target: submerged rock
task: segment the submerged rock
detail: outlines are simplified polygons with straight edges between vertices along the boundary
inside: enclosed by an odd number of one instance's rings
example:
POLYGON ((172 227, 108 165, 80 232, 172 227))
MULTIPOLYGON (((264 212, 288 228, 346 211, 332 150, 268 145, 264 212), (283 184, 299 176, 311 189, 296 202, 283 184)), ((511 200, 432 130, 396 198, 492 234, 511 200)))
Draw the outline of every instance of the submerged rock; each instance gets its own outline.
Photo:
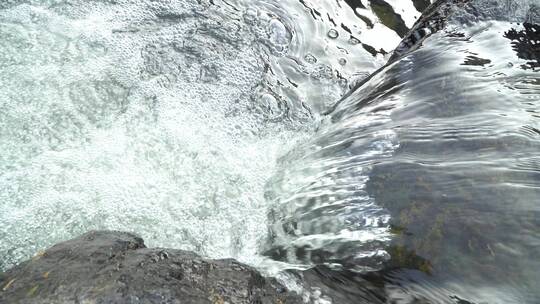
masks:
POLYGON ((274 279, 264 277, 252 268, 231 259, 219 260, 206 259, 187 251, 157 248, 146 248, 142 239, 130 233, 111 231, 91 231, 79 237, 56 245, 0 275, 0 303, 221 303, 302 303, 301 298, 289 292, 274 279))

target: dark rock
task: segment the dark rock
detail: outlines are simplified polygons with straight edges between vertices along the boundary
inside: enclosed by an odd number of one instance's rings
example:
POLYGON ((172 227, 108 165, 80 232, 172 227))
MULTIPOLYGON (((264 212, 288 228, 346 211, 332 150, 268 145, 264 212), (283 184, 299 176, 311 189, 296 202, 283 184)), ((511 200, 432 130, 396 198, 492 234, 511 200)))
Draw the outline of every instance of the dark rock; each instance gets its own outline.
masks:
POLYGON ((302 303, 300 297, 288 291, 274 279, 265 278, 252 268, 231 259, 217 260, 205 259, 191 252, 171 249, 146 248, 142 239, 130 233, 110 231, 91 231, 79 237, 56 245, 0 275, 0 303, 94 303, 98 304, 113 303, 272 303, 302 303))
POLYGON ((540 68, 540 24, 534 24, 525 22, 523 25, 524 29, 520 31, 513 29, 505 33, 504 37, 511 40, 513 49, 521 59, 527 60, 527 63, 522 65, 522 69, 535 69, 540 68))
POLYGON ((401 16, 395 12, 392 6, 383 0, 370 0, 370 4, 372 9, 375 14, 384 25, 394 31, 402 38, 408 33, 409 29, 406 25, 401 16))

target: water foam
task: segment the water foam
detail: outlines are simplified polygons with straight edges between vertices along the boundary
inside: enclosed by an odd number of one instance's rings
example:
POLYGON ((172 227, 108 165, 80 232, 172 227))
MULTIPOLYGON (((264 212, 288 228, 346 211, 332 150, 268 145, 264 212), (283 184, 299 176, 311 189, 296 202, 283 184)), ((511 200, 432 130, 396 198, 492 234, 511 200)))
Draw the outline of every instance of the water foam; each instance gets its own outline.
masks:
MULTIPOLYGON (((1 268, 7 267, 51 244, 91 229, 116 229, 134 231, 142 235, 151 246, 163 246, 188 249, 213 257, 235 257, 253 264, 259 240, 266 232, 266 209, 263 194, 264 183, 271 176, 276 157, 310 130, 291 119, 293 112, 278 101, 259 105, 255 91, 264 91, 266 49, 243 23, 227 23, 221 11, 186 3, 176 3, 165 7, 150 0, 135 3, 123 2, 112 9, 102 3, 83 5, 69 15, 60 14, 66 8, 46 9, 40 6, 22 5, 0 12, 1 29, 10 40, 0 47, 1 80, 3 87, 0 99, 2 114, 0 195, 2 202, 0 237, 1 268), (281 119, 274 119, 275 112, 282 112, 281 119)), ((272 34, 265 43, 286 44, 286 29, 275 20, 270 23, 272 34)))
MULTIPOLYGON (((355 36, 365 39, 375 30, 353 26, 359 20, 345 4, 314 1, 304 3, 267 1, 227 3, 219 1, 174 1, 165 3, 153 1, 52 1, 31 0, 3 2, 0 6, 0 81, 0 224, 0 269, 6 268, 52 244, 92 229, 118 229, 138 232, 150 245, 188 249, 212 257, 233 257, 252 264, 260 264, 259 245, 267 236, 268 211, 268 180, 283 167, 276 164, 278 158, 311 135, 318 124, 318 113, 323 112, 347 91, 356 74, 363 75, 378 68, 384 60, 372 57, 355 36), (345 21, 353 31, 348 33, 347 26, 339 28, 330 16, 345 21), (307 13, 305 9, 327 13, 328 19, 307 13), (336 39, 327 38, 330 30, 340 32, 336 39)), ((336 183, 358 183, 346 170, 321 186, 332 192, 336 183)), ((364 237, 354 232, 343 231, 337 238, 360 240, 364 237)), ((308 166, 318 160, 298 161, 297 167, 308 166)), ((334 165, 327 158, 324 165, 334 165)))

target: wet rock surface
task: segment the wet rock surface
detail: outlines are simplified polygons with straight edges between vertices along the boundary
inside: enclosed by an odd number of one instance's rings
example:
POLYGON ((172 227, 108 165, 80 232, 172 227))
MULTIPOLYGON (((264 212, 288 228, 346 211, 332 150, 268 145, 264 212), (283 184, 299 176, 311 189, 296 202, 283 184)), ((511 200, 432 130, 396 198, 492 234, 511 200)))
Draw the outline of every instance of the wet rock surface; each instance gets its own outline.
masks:
POLYGON ((300 297, 288 291, 274 279, 265 278, 252 268, 231 259, 219 260, 204 259, 191 252, 179 250, 155 248, 146 248, 142 239, 130 233, 111 231, 91 231, 79 237, 56 245, 0 275, 0 303, 302 303, 300 297))

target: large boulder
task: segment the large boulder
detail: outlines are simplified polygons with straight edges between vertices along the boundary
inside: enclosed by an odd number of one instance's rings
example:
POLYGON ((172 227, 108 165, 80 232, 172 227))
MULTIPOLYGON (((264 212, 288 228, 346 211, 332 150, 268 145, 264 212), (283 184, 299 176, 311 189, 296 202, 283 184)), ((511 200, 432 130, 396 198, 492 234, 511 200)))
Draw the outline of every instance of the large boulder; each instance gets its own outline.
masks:
POLYGON ((274 279, 264 277, 252 268, 231 259, 213 260, 203 258, 191 252, 171 249, 147 248, 141 238, 129 233, 112 231, 91 231, 79 237, 56 245, 0 275, 0 303, 163 303, 302 303, 300 297, 288 291, 274 279))

